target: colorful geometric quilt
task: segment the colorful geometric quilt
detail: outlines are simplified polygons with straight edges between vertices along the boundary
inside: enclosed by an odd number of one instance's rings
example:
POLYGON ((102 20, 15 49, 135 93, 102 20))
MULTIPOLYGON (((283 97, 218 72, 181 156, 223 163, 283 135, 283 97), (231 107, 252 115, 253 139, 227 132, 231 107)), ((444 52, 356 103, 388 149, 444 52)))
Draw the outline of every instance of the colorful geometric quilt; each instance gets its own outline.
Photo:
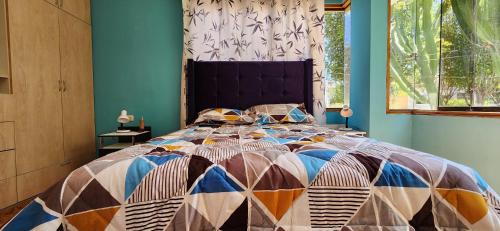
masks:
POLYGON ((147 144, 134 146, 96 160, 76 170, 65 179, 34 200, 3 228, 3 230, 239 230, 340 230, 344 231, 379 230, 500 230, 500 201, 498 196, 473 169, 432 155, 365 138, 343 136, 329 129, 310 125, 282 124, 269 126, 225 126, 218 128, 192 127, 152 140, 147 144))

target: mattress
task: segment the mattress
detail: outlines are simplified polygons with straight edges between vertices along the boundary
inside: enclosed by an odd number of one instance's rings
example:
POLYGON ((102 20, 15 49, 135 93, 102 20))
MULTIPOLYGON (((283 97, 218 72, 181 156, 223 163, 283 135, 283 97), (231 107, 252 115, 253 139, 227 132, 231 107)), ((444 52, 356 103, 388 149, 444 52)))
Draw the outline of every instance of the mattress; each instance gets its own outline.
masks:
POLYGON ((436 156, 362 137, 343 136, 330 129, 313 125, 297 124, 223 126, 215 128, 195 126, 153 139, 148 143, 131 147, 96 160, 76 170, 33 201, 5 226, 3 230, 258 230, 495 230, 500 230, 500 199, 475 170, 436 156))

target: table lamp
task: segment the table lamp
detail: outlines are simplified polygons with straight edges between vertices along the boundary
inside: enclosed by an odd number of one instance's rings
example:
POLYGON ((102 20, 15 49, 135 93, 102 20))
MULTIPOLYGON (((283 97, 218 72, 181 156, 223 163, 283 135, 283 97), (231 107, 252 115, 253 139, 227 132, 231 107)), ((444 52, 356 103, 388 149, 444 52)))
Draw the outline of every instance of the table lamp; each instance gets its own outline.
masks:
POLYGON ((131 121, 131 120, 128 114, 127 116, 127 112, 126 110, 122 110, 118 118, 117 117, 117 122, 120 123, 120 126, 117 131, 119 133, 126 133, 131 131, 127 129, 125 129, 123 125, 131 121))
POLYGON ((345 128, 341 128, 338 130, 347 131, 351 131, 352 129, 353 128, 349 128, 348 124, 348 120, 353 114, 353 112, 348 105, 344 105, 341 111, 340 110, 340 115, 345 118, 345 128))

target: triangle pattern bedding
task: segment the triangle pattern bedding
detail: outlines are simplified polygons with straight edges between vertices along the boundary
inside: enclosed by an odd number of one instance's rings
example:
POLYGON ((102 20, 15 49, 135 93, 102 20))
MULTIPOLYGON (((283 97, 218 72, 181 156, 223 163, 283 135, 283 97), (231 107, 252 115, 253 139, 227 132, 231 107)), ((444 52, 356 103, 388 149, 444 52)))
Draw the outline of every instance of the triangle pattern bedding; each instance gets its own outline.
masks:
POLYGON ((131 147, 96 160, 76 170, 65 179, 34 200, 6 225, 1 230, 218 230, 339 230, 346 231, 369 230, 500 230, 500 199, 475 170, 439 157, 362 137, 343 136, 326 128, 305 124, 223 126, 216 128, 195 126, 153 139, 149 143, 131 147))

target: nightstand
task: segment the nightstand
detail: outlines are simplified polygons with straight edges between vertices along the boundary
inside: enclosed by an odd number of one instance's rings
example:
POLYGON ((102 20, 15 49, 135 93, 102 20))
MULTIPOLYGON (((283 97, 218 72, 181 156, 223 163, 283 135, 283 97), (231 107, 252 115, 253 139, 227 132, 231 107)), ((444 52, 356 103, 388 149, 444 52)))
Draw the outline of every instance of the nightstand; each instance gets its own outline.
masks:
POLYGON ((367 136, 367 132, 365 131, 354 130, 346 131, 339 130, 339 128, 345 127, 345 125, 341 124, 328 124, 325 126, 336 131, 342 135, 353 136, 361 136, 365 137, 367 136))
POLYGON ((126 127, 124 128, 132 131, 128 132, 111 132, 98 135, 99 141, 99 158, 113 152, 119 151, 120 150, 137 144, 144 143, 151 139, 151 127, 145 127, 145 131, 139 131, 139 127, 126 127), (113 142, 106 142, 105 140, 106 138, 115 140, 113 142))

